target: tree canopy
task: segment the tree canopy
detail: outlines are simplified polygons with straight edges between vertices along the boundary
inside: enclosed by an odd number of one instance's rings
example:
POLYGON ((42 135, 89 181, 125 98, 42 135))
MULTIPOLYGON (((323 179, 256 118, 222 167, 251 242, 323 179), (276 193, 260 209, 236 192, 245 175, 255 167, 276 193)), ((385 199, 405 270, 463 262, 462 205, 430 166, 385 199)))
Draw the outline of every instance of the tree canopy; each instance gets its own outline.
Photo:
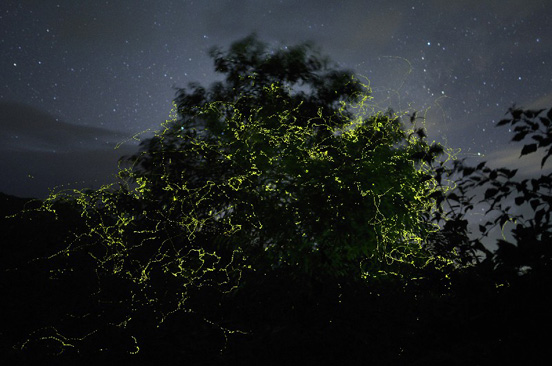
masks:
POLYGON ((193 242, 200 238, 203 249, 207 241, 224 242, 224 247, 242 251, 256 263, 264 262, 273 267, 283 264, 299 267, 309 273, 329 273, 333 275, 376 273, 387 266, 406 262, 421 265, 422 256, 421 243, 430 228, 421 216, 432 209, 435 186, 424 168, 443 152, 442 146, 427 143, 421 130, 406 129, 399 117, 391 113, 369 113, 370 90, 357 79, 351 71, 331 68, 328 59, 319 56, 310 44, 272 50, 253 35, 233 44, 226 53, 216 48, 211 51, 216 71, 225 75, 224 81, 215 83, 207 90, 196 83, 177 91, 175 115, 156 136, 143 142, 141 152, 127 159, 131 164, 125 175, 140 186, 132 193, 143 202, 150 202, 154 210, 163 207, 163 222, 169 223, 193 242))
MULTIPOLYGON (((3 246, 1 285, 8 301, 2 302, 2 322, 14 325, 0 336, 0 352, 18 360, 25 354, 41 363, 89 359, 90 363, 128 361, 219 364, 302 362, 339 363, 345 360, 391 364, 450 362, 496 364, 496 355, 509 362, 515 349, 537 344, 525 330, 525 323, 534 321, 533 312, 548 314, 550 273, 550 175, 515 183, 516 170, 488 168, 484 161, 473 168, 456 159, 451 167, 436 159, 446 152, 441 145, 427 142, 424 129, 416 125, 416 115, 406 116, 372 109, 370 91, 352 71, 339 69, 309 43, 273 49, 253 35, 232 44, 228 50, 212 49, 210 53, 223 80, 207 88, 195 83, 177 90, 172 114, 153 138, 144 140, 137 154, 121 159, 120 180, 101 189, 55 193, 42 203, 7 199, 0 228, 11 241, 3 246), (478 239, 468 240, 466 213, 475 207, 469 192, 478 187, 486 187, 482 200, 500 215, 478 227, 484 237, 493 226, 515 223, 515 243, 499 239, 497 251, 491 253, 478 239), (533 208, 535 217, 527 219, 511 214, 505 199, 515 194, 513 204, 533 208), (452 190, 446 182, 454 175, 460 176, 452 190), (511 329, 519 330, 509 341, 502 335, 511 329), (15 215, 17 205, 26 208, 15 215)), ((522 148, 521 156, 548 147, 541 166, 550 154, 552 111, 512 109, 498 125, 513 125, 517 142, 529 136, 533 141, 522 148)))

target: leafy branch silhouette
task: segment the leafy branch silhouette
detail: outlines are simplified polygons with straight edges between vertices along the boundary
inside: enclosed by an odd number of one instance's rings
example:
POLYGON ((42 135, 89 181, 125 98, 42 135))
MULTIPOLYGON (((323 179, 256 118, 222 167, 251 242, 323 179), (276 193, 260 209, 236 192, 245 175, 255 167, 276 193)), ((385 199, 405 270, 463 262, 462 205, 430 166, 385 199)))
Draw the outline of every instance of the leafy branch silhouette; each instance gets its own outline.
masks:
MULTIPOLYGON (((0 334, 2 352, 16 362, 24 358, 41 363, 153 362, 219 364, 302 362, 329 364, 370 361, 381 364, 476 363, 484 364, 513 359, 509 350, 540 343, 525 332, 524 323, 531 322, 531 305, 544 315, 550 302, 544 291, 551 281, 550 174, 515 182, 516 170, 487 167, 485 161, 471 168, 440 145, 427 143, 425 130, 416 126, 416 113, 406 127, 396 113, 372 113, 369 90, 348 70, 337 70, 308 43, 272 52, 253 35, 232 44, 227 52, 215 48, 210 51, 216 70, 226 78, 207 89, 196 83, 177 90, 174 112, 155 137, 143 141, 137 154, 121 159, 120 181, 97 190, 58 192, 43 202, 16 202, 25 209, 0 221, 0 228, 10 240, 5 249, 0 280, 7 299, 0 312, 11 330, 0 334), (483 202, 489 206, 486 215, 498 212, 498 216, 479 226, 480 238, 469 239, 467 213, 483 202), (480 241, 493 229, 514 222, 513 243, 500 239, 494 252, 480 241), (510 214, 511 205, 530 207, 536 214, 530 218, 510 214)), ((497 126, 511 125, 516 133, 512 141, 534 140, 522 148, 520 157, 547 148, 541 170, 550 155, 552 110, 524 110, 513 107, 497 126)))

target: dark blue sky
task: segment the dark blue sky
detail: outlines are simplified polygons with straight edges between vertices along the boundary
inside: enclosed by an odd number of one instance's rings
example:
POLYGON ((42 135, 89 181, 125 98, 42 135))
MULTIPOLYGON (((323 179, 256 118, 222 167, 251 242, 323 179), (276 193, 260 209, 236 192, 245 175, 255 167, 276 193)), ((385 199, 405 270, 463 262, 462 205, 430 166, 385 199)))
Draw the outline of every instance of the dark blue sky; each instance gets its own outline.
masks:
POLYGON ((331 0, 210 0, 194 1, 154 0, 85 1, 63 0, 3 0, 0 5, 0 151, 0 191, 21 196, 44 197, 53 186, 94 188, 110 181, 117 168, 117 158, 135 151, 137 142, 132 136, 150 136, 169 115, 175 87, 182 87, 193 80, 208 86, 216 77, 206 50, 215 45, 223 47, 254 32, 263 40, 276 47, 312 40, 333 60, 367 78, 374 92, 374 110, 386 110, 389 106, 398 112, 418 112, 426 115, 429 138, 462 150, 457 156, 486 160, 494 167, 520 168, 518 176, 540 174, 539 154, 517 159, 522 145, 509 142, 511 135, 506 128, 493 128, 513 103, 526 108, 552 107, 552 2, 547 0, 457 0, 453 1, 331 0))

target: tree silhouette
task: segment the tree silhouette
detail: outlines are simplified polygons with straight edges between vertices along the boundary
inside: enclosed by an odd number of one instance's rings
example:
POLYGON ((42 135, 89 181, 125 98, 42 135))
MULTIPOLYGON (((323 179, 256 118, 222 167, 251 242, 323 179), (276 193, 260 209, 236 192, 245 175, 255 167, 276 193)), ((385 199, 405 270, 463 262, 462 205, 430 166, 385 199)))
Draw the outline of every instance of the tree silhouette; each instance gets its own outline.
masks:
MULTIPOLYGON (((522 272, 532 272, 538 276, 549 275, 551 255, 550 238, 551 232, 550 209, 552 200, 550 192, 552 186, 551 173, 537 178, 525 179, 520 182, 512 179, 518 171, 505 168, 491 169, 486 166, 486 162, 479 163, 476 167, 467 166, 463 161, 456 161, 450 174, 461 173, 463 178, 458 184, 456 191, 450 193, 465 211, 473 209, 472 197, 466 197, 467 192, 479 187, 485 188, 484 196, 478 203, 485 202, 489 206, 486 213, 499 212, 497 217, 480 225, 479 230, 482 236, 487 236, 490 230, 498 225, 502 231, 506 223, 514 223, 512 235, 516 242, 512 243, 504 239, 498 239, 498 248, 493 254, 484 248, 479 239, 473 239, 469 245, 473 251, 485 251, 487 263, 504 274, 509 273, 509 278, 515 278, 522 272), (534 216, 528 218, 510 213, 512 203, 517 206, 528 206, 534 211, 534 216)), ((511 141, 520 142, 529 137, 535 142, 524 144, 519 157, 536 152, 540 148, 547 149, 541 161, 541 169, 551 154, 552 136, 551 122, 552 118, 552 110, 523 110, 513 106, 508 112, 509 117, 498 122, 497 126, 510 125, 515 133, 511 141)))
POLYGON ((442 147, 425 143, 423 129, 407 130, 393 113, 369 113, 369 92, 350 71, 336 69, 309 44, 271 50, 253 35, 233 44, 226 54, 216 48, 210 51, 217 71, 225 75, 225 80, 206 89, 194 83, 189 89, 179 89, 175 101, 175 113, 156 136, 143 142, 141 152, 122 161, 130 164, 120 172, 121 181, 94 191, 59 192, 45 201, 37 217, 68 224, 64 239, 52 237, 46 253, 29 263, 53 288, 55 311, 44 318, 53 320, 56 326, 47 326, 47 321, 18 342, 18 349, 57 354, 101 354, 101 348, 132 355, 141 349, 142 356, 165 354, 180 359, 183 353, 194 354, 189 338, 206 339, 202 353, 219 354, 208 347, 223 349, 227 335, 244 333, 239 327, 225 326, 221 300, 241 288, 247 275, 252 284, 265 273, 286 274, 293 282, 303 278, 340 278, 344 282, 393 274, 405 275, 432 259, 420 243, 432 229, 423 217, 434 206, 432 195, 436 189, 425 169, 443 152, 442 147), (179 333, 171 324, 192 326, 197 332, 179 333), (60 292, 60 288, 73 288, 78 284, 79 292, 60 292), (67 205, 69 212, 60 216, 58 211, 67 205), (179 346, 160 341, 168 337, 179 346), (157 327, 162 330, 149 334, 148 329, 157 327))
MULTIPOLYGON (((510 359, 511 350, 530 344, 529 337, 510 333, 533 319, 516 297, 536 298, 518 279, 543 278, 550 270, 550 176, 514 183, 515 170, 487 168, 484 163, 472 168, 455 159, 451 168, 436 158, 445 152, 442 146, 425 142, 425 131, 415 125, 415 114, 407 128, 395 113, 374 112, 370 107, 370 91, 350 71, 337 69, 310 44, 272 50, 253 35, 232 44, 227 52, 214 48, 210 53, 224 80, 205 88, 196 83, 177 91, 173 113, 155 136, 142 142, 139 153, 121 160, 120 181, 97 190, 55 193, 38 208, 28 203, 25 211, 1 222, 1 229, 14 239, 11 254, 0 279, 10 301, 3 304, 4 322, 12 321, 14 330, 1 335, 3 351, 15 359, 22 354, 38 362, 116 362, 223 364, 301 362, 336 364, 345 360, 383 364, 484 363, 510 359), (493 226, 517 220, 513 233, 518 243, 499 242, 499 249, 493 254, 478 241, 468 239, 465 213, 473 208, 471 189, 489 185, 482 200, 503 214, 480 228, 483 235, 493 226), (529 204, 537 213, 528 221, 508 214, 501 201, 516 191, 515 204, 529 204), (446 182, 459 173, 455 190, 446 182), (502 333, 511 334, 502 342, 502 333)), ((550 146, 550 112, 510 109, 512 118, 498 123, 515 125, 515 142, 529 135, 536 143, 523 146, 522 155, 550 146)))
MULTIPOLYGON (((539 361, 548 357, 548 340, 537 332, 527 332, 526 329, 533 327, 537 329, 551 321, 549 311, 552 301, 549 288, 552 284, 551 260, 552 256, 551 241, 552 224, 550 220, 552 198, 551 193, 552 178, 551 173, 519 181, 514 180, 517 171, 505 168, 490 169, 484 161, 475 166, 469 166, 463 161, 456 160, 447 175, 461 175, 455 188, 442 196, 441 200, 449 199, 458 208, 454 211, 450 234, 464 237, 462 244, 467 260, 478 264, 466 271, 454 275, 452 295, 463 302, 468 301, 465 306, 474 308, 474 301, 487 304, 476 312, 476 318, 484 320, 481 325, 469 324, 486 338, 479 338, 478 363, 483 355, 495 354, 495 360, 486 360, 484 364, 490 364, 539 361), (483 188, 483 197, 476 202, 486 204, 488 208, 485 215, 492 213, 496 216, 478 226, 481 237, 469 240, 465 237, 466 223, 463 215, 474 207, 477 195, 471 192, 483 188), (493 253, 482 245, 481 241, 495 226, 503 230, 506 224, 515 225, 511 232, 513 242, 505 238, 497 240, 497 248, 493 253), (515 214, 510 211, 513 205, 532 209, 533 214, 515 214), (478 255, 482 253, 486 256, 480 261, 478 255)), ((508 117, 498 122, 496 127, 509 125, 515 133, 511 141, 520 142, 527 138, 532 139, 522 147, 520 157, 544 149, 544 155, 540 163, 542 168, 551 154, 552 134, 552 109, 525 110, 513 106, 507 113, 508 117)), ((472 333, 464 330, 465 334, 472 333)))
POLYGON ((350 71, 331 69, 329 59, 318 56, 312 45, 308 44, 272 51, 253 35, 233 44, 227 53, 215 48, 210 51, 216 71, 225 75, 225 80, 214 84, 208 90, 193 83, 189 89, 179 89, 175 102, 177 115, 157 136, 142 143, 142 152, 127 159, 132 164, 126 176, 140 185, 141 199, 150 202, 156 209, 161 205, 168 221, 195 238, 212 232, 227 247, 239 248, 256 263, 264 263, 272 268, 281 265, 296 266, 309 273, 329 273, 333 275, 358 274, 369 268, 371 273, 376 273, 389 263, 412 262, 420 253, 421 236, 429 229, 420 217, 432 207, 430 178, 420 166, 430 164, 443 150, 442 146, 426 144, 422 130, 406 131, 397 115, 377 113, 367 118, 369 92, 350 71))

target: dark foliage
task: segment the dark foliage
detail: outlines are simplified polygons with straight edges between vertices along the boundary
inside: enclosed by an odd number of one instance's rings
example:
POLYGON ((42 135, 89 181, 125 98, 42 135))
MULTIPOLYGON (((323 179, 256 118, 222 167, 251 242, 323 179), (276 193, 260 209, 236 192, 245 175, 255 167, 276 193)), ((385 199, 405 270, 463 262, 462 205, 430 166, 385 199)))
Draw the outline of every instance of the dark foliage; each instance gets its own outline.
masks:
MULTIPOLYGON (((429 265, 378 267, 387 274, 361 279, 349 271, 337 276, 330 270, 307 271, 290 261, 275 263, 244 245, 241 250, 223 249, 252 237, 253 229, 243 236, 223 236, 228 226, 214 224, 187 237, 179 220, 188 208, 200 208, 191 196, 166 188, 186 183, 190 191, 204 187, 204 181, 222 182, 238 175, 247 155, 234 155, 242 163, 225 165, 215 153, 200 154, 186 143, 209 140, 195 116, 212 99, 230 102, 246 114, 252 101, 259 102, 268 110, 255 116, 270 117, 284 110, 296 111, 299 105, 305 106, 296 123, 306 125, 318 116, 320 105, 327 122, 337 125, 349 111, 339 109, 339 101, 358 97, 358 85, 348 82, 351 75, 326 68, 328 61, 311 53, 313 47, 304 45, 277 52, 260 63, 265 47, 252 36, 234 44, 227 55, 214 48, 215 69, 227 75, 226 83, 216 84, 208 91, 194 85, 191 92, 180 90, 176 98, 183 127, 144 142, 143 153, 132 157, 134 186, 143 187, 144 180, 151 183, 137 200, 130 185, 73 196, 59 195, 43 202, 0 195, 0 228, 3 234, 0 262, 1 315, 0 354, 5 364, 200 365, 276 364, 481 365, 542 363, 548 348, 548 339, 530 329, 542 329, 550 320, 551 294, 550 175, 514 182, 516 172, 505 168, 489 169, 484 162, 472 168, 457 160, 451 167, 435 160, 443 148, 420 143, 403 156, 431 168, 415 176, 417 182, 434 182, 439 189, 427 192, 435 210, 420 211, 424 225, 439 224, 439 231, 423 231, 425 240, 420 249, 429 265), (481 244, 481 239, 468 239, 466 213, 478 203, 486 203, 499 216, 479 226, 482 238, 494 227, 514 222, 513 241, 499 240, 497 251, 491 252, 481 244), (305 85, 308 92, 287 93, 278 88, 264 95, 263 88, 280 82, 305 85), (509 214, 509 204, 529 206, 535 214, 529 218, 509 214), (457 175, 455 190, 445 190, 445 180, 457 175), (473 189, 483 187, 483 197, 474 204, 473 189), (188 135, 189 140, 182 140, 177 133, 188 135), (403 276, 389 275, 395 270, 403 276)), ((529 138, 537 142, 524 145, 521 156, 549 147, 541 166, 550 154, 552 112, 514 109, 498 124, 514 126, 514 142, 529 138)), ((426 137, 422 128, 403 135, 397 128, 396 135, 367 129, 377 141, 397 142, 417 135, 420 141, 426 137)), ((228 134, 222 114, 231 112, 222 108, 201 118, 211 131, 228 134)), ((236 197, 252 199, 240 190, 228 189, 205 205, 221 208, 236 197)), ((316 203, 314 174, 292 190, 308 198, 313 208, 316 203)), ((344 167, 353 165, 344 158, 358 156, 341 154, 324 145, 344 167)), ((332 139, 322 127, 313 138, 313 144, 332 139)), ((385 202, 389 213, 402 207, 396 199, 385 202)), ((328 184, 328 188, 347 197, 346 192, 328 184)), ((371 122, 390 122, 390 118, 380 116, 371 122)), ((275 223, 286 222, 275 215, 269 217, 275 223)), ((331 213, 322 205, 312 211, 331 213)), ((266 213, 279 207, 275 200, 266 213)), ((347 206, 341 212, 357 212, 347 206)))

